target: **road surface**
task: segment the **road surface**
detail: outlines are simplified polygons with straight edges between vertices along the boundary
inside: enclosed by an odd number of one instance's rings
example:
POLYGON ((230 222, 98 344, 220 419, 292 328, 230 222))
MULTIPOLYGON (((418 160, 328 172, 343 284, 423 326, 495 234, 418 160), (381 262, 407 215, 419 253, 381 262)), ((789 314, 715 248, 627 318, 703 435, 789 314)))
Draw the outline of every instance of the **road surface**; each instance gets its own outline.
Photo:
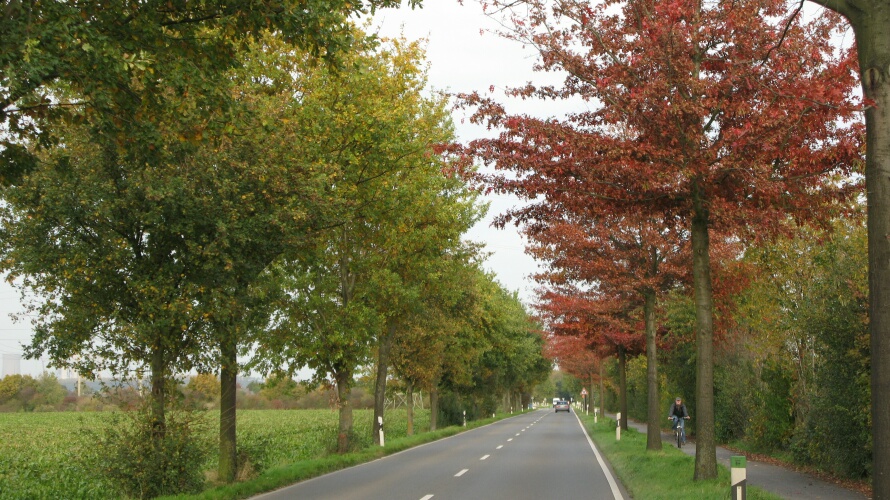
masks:
POLYGON ((627 494, 616 481, 574 414, 543 409, 496 422, 492 424, 431 443, 413 448, 375 461, 308 480, 255 498, 265 500, 302 499, 390 499, 397 500, 496 499, 551 498, 626 499, 627 494))

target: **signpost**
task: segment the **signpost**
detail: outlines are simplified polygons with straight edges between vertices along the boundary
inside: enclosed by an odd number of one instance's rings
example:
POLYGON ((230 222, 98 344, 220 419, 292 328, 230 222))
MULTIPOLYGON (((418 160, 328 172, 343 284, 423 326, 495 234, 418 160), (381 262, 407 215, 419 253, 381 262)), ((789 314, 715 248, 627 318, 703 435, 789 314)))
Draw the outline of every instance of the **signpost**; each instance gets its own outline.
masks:
POLYGON ((581 394, 584 401, 585 414, 587 415, 589 414, 588 407, 588 399, 587 401, 588 392, 586 388, 582 388, 581 394))
POLYGON ((731 470, 731 500, 746 500, 746 457, 742 456, 733 456, 730 458, 731 470))

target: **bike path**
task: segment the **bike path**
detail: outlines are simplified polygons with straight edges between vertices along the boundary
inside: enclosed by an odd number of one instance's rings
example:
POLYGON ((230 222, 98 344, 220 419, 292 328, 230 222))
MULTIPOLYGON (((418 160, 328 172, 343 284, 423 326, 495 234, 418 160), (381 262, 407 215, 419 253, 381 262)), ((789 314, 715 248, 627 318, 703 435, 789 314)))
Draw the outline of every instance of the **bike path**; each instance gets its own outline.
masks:
MULTIPOLYGON (((747 483, 780 496, 786 499, 865 500, 869 498, 861 493, 820 479, 814 476, 782 467, 747 459, 747 483)), ((718 446, 716 450, 718 463, 730 468, 730 457, 740 454, 718 446)), ((628 420, 628 426, 633 428, 645 435, 647 431, 647 424, 628 420)), ((689 441, 683 446, 682 451, 691 456, 695 456, 696 450, 694 441, 689 441)), ((674 434, 662 432, 662 439, 667 443, 675 442, 674 434)), ((608 416, 614 420, 616 415, 612 414, 608 416)))

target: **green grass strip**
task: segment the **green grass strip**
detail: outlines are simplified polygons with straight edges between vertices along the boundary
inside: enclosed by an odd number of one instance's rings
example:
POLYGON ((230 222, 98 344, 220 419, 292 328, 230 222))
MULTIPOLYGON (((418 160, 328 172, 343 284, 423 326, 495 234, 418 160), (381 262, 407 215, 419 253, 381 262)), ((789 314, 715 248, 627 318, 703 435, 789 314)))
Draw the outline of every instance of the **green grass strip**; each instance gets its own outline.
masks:
POLYGON ((434 441, 489 424, 502 419, 518 415, 504 413, 491 418, 468 422, 466 427, 454 426, 393 440, 387 440, 385 447, 372 446, 362 451, 340 455, 331 455, 317 459, 298 462, 287 466, 270 469, 250 480, 216 487, 195 495, 182 495, 159 497, 164 500, 233 500, 246 498, 285 487, 298 482, 339 470, 375 460, 416 446, 434 441))
MULTIPOLYGON (((685 454, 667 440, 663 440, 661 451, 646 451, 646 436, 633 429, 621 432, 621 441, 616 441, 615 420, 600 418, 598 423, 594 425, 594 417, 579 415, 600 451, 612 466, 616 474, 632 498, 652 500, 675 500, 679 498, 714 499, 724 500, 730 498, 730 473, 728 468, 718 464, 718 478, 713 480, 694 481, 694 457, 685 454)), ((781 497, 756 487, 747 485, 746 498, 750 500, 781 500, 781 497)))

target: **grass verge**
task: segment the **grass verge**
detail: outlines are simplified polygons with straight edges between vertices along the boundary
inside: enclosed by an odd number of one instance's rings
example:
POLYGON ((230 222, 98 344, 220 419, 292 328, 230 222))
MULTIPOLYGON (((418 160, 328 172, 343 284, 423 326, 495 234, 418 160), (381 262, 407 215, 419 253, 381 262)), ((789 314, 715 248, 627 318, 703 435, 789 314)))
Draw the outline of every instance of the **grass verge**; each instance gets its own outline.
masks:
POLYGON ((196 495, 181 495, 161 497, 162 500, 232 500, 246 498, 281 488, 305 480, 335 471, 371 461, 423 444, 447 437, 517 415, 518 414, 499 414, 492 418, 468 422, 466 427, 454 426, 388 441, 385 447, 372 446, 361 451, 340 455, 333 454, 317 459, 301 461, 287 466, 274 468, 265 471, 253 479, 237 483, 215 487, 196 495))
MULTIPOLYGON (((615 421, 610 419, 602 419, 595 425, 593 416, 579 415, 592 438, 632 498, 652 500, 674 500, 678 498, 713 499, 725 500, 730 497, 730 474, 727 468, 718 464, 718 478, 713 480, 693 481, 694 465, 694 457, 687 455, 665 440, 661 451, 651 452, 646 451, 646 436, 633 429, 622 431, 620 442, 615 440, 615 421)), ((781 500, 781 497, 749 485, 746 492, 746 498, 750 500, 781 500)))

